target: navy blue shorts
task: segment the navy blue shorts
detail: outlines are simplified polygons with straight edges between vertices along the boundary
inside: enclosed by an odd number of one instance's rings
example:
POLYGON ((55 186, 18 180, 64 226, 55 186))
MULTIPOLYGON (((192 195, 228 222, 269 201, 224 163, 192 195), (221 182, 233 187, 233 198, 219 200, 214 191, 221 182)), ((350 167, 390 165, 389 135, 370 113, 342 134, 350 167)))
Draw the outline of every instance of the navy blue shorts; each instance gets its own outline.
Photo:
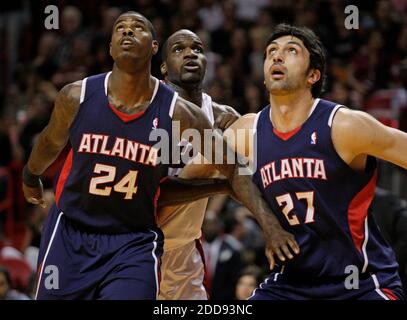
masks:
POLYGON ((103 299, 120 300, 141 299, 152 300, 157 298, 159 287, 159 264, 163 249, 163 233, 158 229, 121 234, 101 234, 85 232, 74 224, 54 205, 50 211, 43 231, 38 262, 38 273, 36 299, 40 300, 63 299, 103 299))
POLYGON ((331 281, 319 279, 315 281, 307 279, 307 281, 292 280, 284 274, 272 272, 248 300, 312 300, 310 299, 329 300, 404 300, 404 296, 403 291, 399 277, 397 273, 387 274, 370 274, 359 280, 359 288, 347 289, 344 281, 331 281))

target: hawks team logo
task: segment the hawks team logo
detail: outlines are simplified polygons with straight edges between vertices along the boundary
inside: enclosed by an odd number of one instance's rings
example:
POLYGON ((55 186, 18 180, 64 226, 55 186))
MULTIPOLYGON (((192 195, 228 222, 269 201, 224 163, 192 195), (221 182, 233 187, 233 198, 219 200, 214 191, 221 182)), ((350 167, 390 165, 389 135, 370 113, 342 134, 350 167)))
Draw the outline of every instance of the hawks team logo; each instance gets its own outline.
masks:
POLYGON ((158 117, 155 117, 152 123, 153 124, 152 128, 153 130, 157 129, 159 121, 158 122, 158 117))
POLYGON ((317 141, 317 134, 315 130, 311 135, 311 139, 310 142, 312 145, 316 145, 317 141))

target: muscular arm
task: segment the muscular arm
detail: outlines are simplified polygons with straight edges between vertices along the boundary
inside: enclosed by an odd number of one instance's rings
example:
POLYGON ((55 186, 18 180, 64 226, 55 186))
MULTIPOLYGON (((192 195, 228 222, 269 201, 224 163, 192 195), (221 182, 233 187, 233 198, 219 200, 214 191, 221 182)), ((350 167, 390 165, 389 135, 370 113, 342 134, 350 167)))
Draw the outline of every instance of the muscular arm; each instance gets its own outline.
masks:
POLYGON ((241 115, 233 108, 231 106, 223 105, 213 102, 212 104, 215 122, 214 127, 219 129, 224 130, 231 126, 241 115))
MULTIPOLYGON (((209 164, 187 164, 181 172, 180 179, 171 177, 161 188, 161 193, 158 204, 160 206, 183 204, 218 194, 225 194, 230 193, 230 184, 224 179, 207 179, 220 175, 216 168, 209 164)), ((232 107, 218 104, 214 102, 212 104, 216 127, 222 130, 226 129, 241 116, 235 111, 232 107)), ((197 155, 203 160, 198 162, 204 161, 201 155, 197 155)))
POLYGON ((187 179, 171 177, 161 186, 161 191, 158 203, 158 207, 183 204, 218 194, 230 193, 230 186, 226 179, 187 179))
MULTIPOLYGON (((298 247, 292 235, 283 230, 276 217, 262 197, 260 192, 253 182, 250 175, 240 175, 238 164, 228 164, 227 159, 228 151, 235 155, 234 151, 230 149, 226 142, 218 132, 214 132, 215 138, 219 141, 223 148, 216 148, 214 143, 210 149, 212 159, 223 159, 222 163, 217 163, 213 160, 213 166, 227 178, 237 199, 251 211, 259 223, 264 233, 267 247, 269 248, 268 255, 272 267, 274 266, 273 253, 276 253, 281 260, 285 262, 285 258, 281 251, 282 250, 287 257, 292 258, 292 255, 288 249, 288 244, 296 252, 298 252, 298 247)), ((197 129, 202 137, 204 137, 204 130, 207 129, 211 130, 212 128, 208 120, 199 108, 185 100, 179 99, 176 104, 174 113, 173 120, 180 121, 181 129, 181 133, 188 128, 193 128, 197 129)), ((207 150, 201 143, 200 153, 206 155, 207 150)))
POLYGON ((365 112, 357 111, 341 108, 337 112, 334 118, 332 126, 332 136, 333 142, 338 153, 343 159, 347 163, 354 167, 359 158, 369 155, 391 162, 403 168, 407 169, 407 134, 399 130, 384 125, 365 112))
POLYGON ((66 86, 58 93, 50 120, 48 124, 40 134, 33 148, 28 161, 24 169, 23 176, 23 190, 27 201, 36 204, 43 204, 42 193, 42 186, 39 177, 55 160, 63 149, 67 142, 69 137, 69 128, 76 114, 80 104, 81 82, 76 82, 66 86))

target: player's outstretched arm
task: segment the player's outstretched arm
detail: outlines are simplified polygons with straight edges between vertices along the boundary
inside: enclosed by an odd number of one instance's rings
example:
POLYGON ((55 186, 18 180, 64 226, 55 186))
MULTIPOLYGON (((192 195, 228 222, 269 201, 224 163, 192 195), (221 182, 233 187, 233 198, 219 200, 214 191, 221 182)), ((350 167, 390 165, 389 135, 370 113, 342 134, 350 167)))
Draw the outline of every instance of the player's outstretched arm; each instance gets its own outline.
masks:
MULTIPOLYGON (((213 143, 211 146, 211 150, 212 159, 223 159, 222 163, 218 164, 214 161, 213 165, 227 178, 230 184, 236 198, 251 211, 259 223, 264 233, 267 250, 267 255, 269 259, 271 269, 274 268, 274 253, 278 256, 281 261, 293 258, 293 255, 289 248, 295 253, 299 253, 299 248, 293 235, 285 231, 281 226, 276 217, 262 197, 260 192, 252 181, 251 176, 239 174, 239 167, 236 160, 234 164, 227 164, 228 153, 236 154, 229 147, 218 132, 214 132, 214 137, 220 144, 223 148, 215 148, 219 144, 213 143)), ((202 137, 204 137, 204 130, 207 129, 211 130, 212 128, 209 122, 203 113, 198 107, 183 99, 179 99, 176 104, 174 112, 173 120, 180 121, 181 127, 181 133, 190 128, 194 128, 198 130, 202 137)), ((200 152, 205 155, 205 147, 201 144, 200 152)))
POLYGON ((215 122, 214 124, 214 128, 218 128, 222 130, 224 130, 230 127, 236 120, 240 118, 241 115, 233 108, 231 106, 223 105, 213 102, 213 110, 215 122))
POLYGON ((407 133, 401 131, 384 125, 368 114, 364 112, 341 108, 337 112, 334 118, 332 126, 332 136, 335 147, 337 151, 346 162, 350 165, 358 156, 365 155, 371 155, 376 157, 393 163, 403 168, 407 169, 407 133))
POLYGON ((177 177, 169 177, 168 180, 163 183, 160 188, 160 196, 158 202, 158 207, 184 204, 219 194, 231 194, 231 189, 227 179, 185 179, 177 177))
POLYGON ((39 135, 34 145, 28 161, 23 170, 23 189, 24 195, 27 201, 34 204, 38 204, 44 207, 45 203, 43 196, 43 189, 40 177, 43 173, 55 160, 63 149, 67 142, 69 137, 69 128, 77 112, 80 103, 81 85, 81 81, 64 86, 58 94, 55 103, 54 108, 49 123, 39 135))
MULTIPOLYGON (((177 205, 184 204, 218 194, 231 194, 231 187, 226 179, 215 179, 211 178, 218 172, 213 166, 205 164, 195 164, 191 163, 184 167, 180 177, 170 177, 161 187, 161 194, 158 203, 159 207, 170 205, 177 205)), ((230 106, 222 105, 213 102, 213 110, 215 121, 214 127, 224 130, 231 126, 241 115, 230 106)))

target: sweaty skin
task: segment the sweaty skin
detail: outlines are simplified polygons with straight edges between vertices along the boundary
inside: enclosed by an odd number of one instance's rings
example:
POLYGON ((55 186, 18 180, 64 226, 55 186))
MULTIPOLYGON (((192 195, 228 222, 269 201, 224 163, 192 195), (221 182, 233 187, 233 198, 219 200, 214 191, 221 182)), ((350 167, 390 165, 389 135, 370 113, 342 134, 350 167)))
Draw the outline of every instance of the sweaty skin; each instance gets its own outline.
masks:
MULTIPOLYGON (((108 97, 113 106, 128 114, 132 114, 144 111, 148 106, 154 90, 154 79, 151 75, 151 58, 158 50, 158 43, 154 39, 147 19, 137 13, 128 13, 120 16, 114 25, 111 40, 110 53, 114 61, 112 73, 108 83, 108 97)), ((39 177, 57 157, 64 147, 68 140, 70 126, 79 108, 81 82, 65 86, 58 95, 52 115, 49 123, 40 135, 33 149, 26 166, 31 174, 31 178, 38 176, 38 186, 30 187, 23 183, 23 190, 25 198, 31 203, 44 205, 42 186, 39 177)), ((227 178, 236 197, 253 213, 263 230, 271 267, 274 267, 274 252, 284 261, 283 251, 286 255, 289 247, 295 252, 299 251, 298 246, 293 236, 282 228, 275 216, 261 196, 260 192, 248 176, 239 175, 238 166, 226 164, 226 160, 228 149, 224 141, 222 150, 212 149, 212 159, 219 157, 223 159, 223 164, 216 164, 215 167, 227 178)), ((196 128, 203 137, 204 129, 212 129, 212 127, 200 108, 184 99, 178 98, 174 108, 173 121, 180 121, 181 133, 188 128, 196 128)), ((220 135, 215 132, 215 138, 223 141, 220 135)), ((202 148, 200 153, 204 154, 202 148)))

